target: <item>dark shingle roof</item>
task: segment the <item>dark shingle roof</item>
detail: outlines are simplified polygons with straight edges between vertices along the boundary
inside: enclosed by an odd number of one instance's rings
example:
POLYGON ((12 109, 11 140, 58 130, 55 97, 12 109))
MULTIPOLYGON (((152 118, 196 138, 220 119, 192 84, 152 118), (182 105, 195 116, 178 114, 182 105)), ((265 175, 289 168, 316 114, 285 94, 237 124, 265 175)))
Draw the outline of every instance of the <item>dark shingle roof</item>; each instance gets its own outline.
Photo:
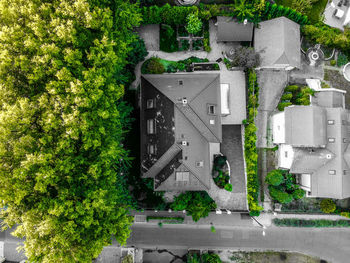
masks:
POLYGON ((218 16, 217 19, 218 32, 217 35, 217 41, 230 41, 234 42, 247 41, 252 41, 253 33, 253 23, 248 22, 247 24, 239 23, 237 20, 230 17, 218 16))

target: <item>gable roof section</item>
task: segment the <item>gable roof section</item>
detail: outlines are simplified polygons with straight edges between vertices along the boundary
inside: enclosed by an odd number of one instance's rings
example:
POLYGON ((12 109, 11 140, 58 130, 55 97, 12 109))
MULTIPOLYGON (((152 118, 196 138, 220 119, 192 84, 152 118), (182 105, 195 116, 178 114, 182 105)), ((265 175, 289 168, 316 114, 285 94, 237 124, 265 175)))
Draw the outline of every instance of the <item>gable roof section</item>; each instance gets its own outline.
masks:
POLYGON ((320 147, 326 145, 326 113, 325 109, 320 107, 314 106, 293 106, 285 108, 285 138, 286 144, 296 147, 320 147))
POLYGON ((218 16, 217 19, 217 24, 218 28, 217 35, 217 41, 230 41, 234 42, 245 41, 252 41, 253 31, 253 27, 254 27, 253 23, 248 22, 247 24, 240 23, 235 19, 231 18, 233 17, 218 16))
POLYGON ((174 120, 175 141, 174 145, 169 148, 143 176, 155 178, 154 185, 155 190, 159 191, 166 190, 205 190, 210 189, 210 181, 211 173, 210 168, 209 143, 220 143, 222 136, 221 132, 220 103, 220 75, 216 73, 190 73, 188 74, 172 74, 150 75, 141 75, 144 79, 160 92, 172 101, 174 110, 174 120), (189 172, 189 181, 176 181, 176 172, 184 170, 189 172), (216 106, 216 111, 214 115, 208 115, 208 104, 216 106), (183 98, 186 98, 187 104, 182 103, 183 98), (210 124, 213 119, 215 124, 210 124), (179 80, 183 82, 179 86, 179 80), (181 154, 180 160, 177 154, 181 154), (201 166, 196 165, 200 162, 201 166), (186 142, 184 146, 182 142, 186 142))
POLYGON ((300 61, 301 57, 300 46, 300 26, 296 23, 285 17, 281 17, 266 21, 260 23, 260 28, 255 28, 254 45, 255 50, 261 54, 261 67, 290 66, 300 68, 300 61))

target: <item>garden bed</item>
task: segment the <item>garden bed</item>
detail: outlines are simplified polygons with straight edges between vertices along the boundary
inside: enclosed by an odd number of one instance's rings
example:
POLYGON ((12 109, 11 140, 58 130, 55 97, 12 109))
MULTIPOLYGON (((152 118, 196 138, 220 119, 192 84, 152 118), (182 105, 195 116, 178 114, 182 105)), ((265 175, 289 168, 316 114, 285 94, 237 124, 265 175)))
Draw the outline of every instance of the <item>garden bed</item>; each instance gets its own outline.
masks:
POLYGON ((328 220, 324 219, 310 220, 291 218, 287 218, 281 219, 276 218, 272 220, 274 221, 273 222, 276 226, 289 227, 314 227, 318 228, 325 227, 350 227, 350 220, 328 220))
POLYGON ((146 220, 149 222, 155 221, 159 223, 166 224, 182 224, 184 222, 184 218, 182 217, 163 217, 147 216, 146 220))
POLYGON ((214 157, 213 173, 212 171, 212 173, 213 179, 215 183, 219 188, 224 189, 231 192, 232 190, 232 186, 230 183, 230 168, 227 163, 227 157, 222 155, 218 155, 214 157))
POLYGON ((314 95, 314 91, 310 88, 306 86, 290 85, 284 89, 284 92, 279 103, 277 107, 279 111, 283 111, 285 107, 287 107, 293 105, 310 105, 310 95, 312 96, 314 95))
POLYGON ((193 66, 193 70, 196 71, 211 71, 220 70, 220 68, 218 64, 219 63, 195 63, 193 66))

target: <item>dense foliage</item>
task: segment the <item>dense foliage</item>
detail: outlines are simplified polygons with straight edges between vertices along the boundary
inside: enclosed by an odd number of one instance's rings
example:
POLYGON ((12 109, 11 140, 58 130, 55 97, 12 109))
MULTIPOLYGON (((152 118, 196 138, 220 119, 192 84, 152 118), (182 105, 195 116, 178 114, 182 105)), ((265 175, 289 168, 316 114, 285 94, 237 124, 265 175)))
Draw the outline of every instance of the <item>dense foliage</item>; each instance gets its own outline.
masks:
POLYGON ((295 227, 350 227, 350 220, 328 220, 324 219, 310 220, 301 219, 293 218, 285 218, 281 219, 276 218, 272 220, 274 221, 273 222, 276 226, 295 227))
POLYGON ((323 199, 320 204, 320 206, 321 210, 325 213, 332 213, 336 210, 336 206, 335 202, 331 199, 323 199))
POLYGON ((216 204, 206 192, 188 192, 181 194, 175 198, 174 202, 170 206, 172 210, 179 211, 186 210, 188 215, 192 216, 193 221, 197 221, 201 218, 208 216, 210 211, 216 209, 216 204))
POLYGON ((195 34, 199 32, 202 28, 202 22, 198 16, 198 12, 196 13, 192 13, 188 15, 187 16, 187 23, 186 30, 191 34, 195 34))
POLYGON ((308 87, 306 86, 290 85, 285 88, 285 89, 280 101, 277 107, 279 111, 283 111, 286 107, 293 105, 310 105, 310 96, 314 96, 315 92, 315 91, 308 87))
POLYGON ((123 141, 130 122, 129 116, 130 108, 122 100, 124 93, 123 83, 127 82, 128 76, 124 76, 127 57, 137 39, 132 32, 133 27, 138 25, 141 18, 137 6, 124 0, 103 1, 69 0, 40 1, 36 0, 0 0, 0 22, 1 26, 0 49, 1 54, 0 75, 0 199, 4 208, 2 214, 4 227, 18 226, 14 234, 19 237, 25 237, 24 246, 26 255, 31 262, 91 262, 111 240, 113 234, 120 244, 124 244, 130 233, 131 218, 128 214, 129 193, 125 190, 123 177, 127 171, 129 159, 127 150, 123 149, 123 141))
POLYGON ((161 24, 163 23, 171 25, 177 25, 186 24, 186 19, 189 14, 198 13, 198 17, 203 20, 208 20, 213 17, 218 16, 228 16, 237 17, 241 22, 245 19, 257 24, 261 21, 283 16, 284 16, 302 25, 307 24, 308 20, 306 16, 290 8, 275 4, 272 4, 267 1, 266 2, 256 1, 260 3, 253 4, 243 0, 239 0, 234 4, 219 5, 213 4, 207 5, 201 4, 198 6, 171 6, 167 4, 160 7, 156 6, 144 7, 141 10, 144 24, 161 24))
POLYGON ((305 191, 299 187, 296 183, 294 175, 290 174, 285 170, 271 170, 265 178, 265 182, 269 185, 268 187, 271 198, 278 202, 283 204, 290 203, 293 199, 297 200, 303 198, 305 195, 305 191))
POLYGON ((259 191, 260 187, 258 175, 258 156, 256 144, 257 140, 256 131, 257 133, 257 128, 255 124, 255 119, 257 115, 258 101, 259 88, 257 84, 257 78, 256 74, 254 70, 248 70, 248 92, 247 119, 245 122, 244 147, 244 153, 246 165, 247 173, 247 196, 250 213, 253 216, 258 216, 263 208, 259 204, 259 191))
POLYGON ((152 216, 147 216, 146 221, 147 219, 147 222, 151 220, 157 220, 161 222, 161 223, 170 224, 180 224, 184 222, 184 218, 182 217, 172 217, 158 216, 160 217, 152 216))
POLYGON ((201 255, 200 255, 196 253, 194 254, 188 254, 187 257, 187 263, 222 263, 221 259, 220 258, 217 254, 211 253, 205 253, 201 255))

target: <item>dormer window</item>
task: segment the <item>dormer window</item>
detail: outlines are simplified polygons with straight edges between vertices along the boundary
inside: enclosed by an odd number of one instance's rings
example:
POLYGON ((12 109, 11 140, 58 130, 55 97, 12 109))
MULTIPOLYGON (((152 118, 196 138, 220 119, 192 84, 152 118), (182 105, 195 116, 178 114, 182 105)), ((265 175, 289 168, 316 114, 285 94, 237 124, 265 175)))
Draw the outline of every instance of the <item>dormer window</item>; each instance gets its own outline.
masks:
POLYGON ((146 105, 147 103, 146 107, 147 105, 147 109, 151 109, 155 108, 155 100, 153 99, 148 99, 146 105))
POLYGON ((179 86, 183 86, 183 80, 179 80, 178 82, 179 86))
POLYGON ((208 104, 208 114, 211 115, 215 115, 216 113, 216 105, 210 104, 208 104))
POLYGON ((147 122, 147 133, 150 134, 155 134, 156 132, 156 130, 155 119, 148 119, 147 122))
POLYGON ((334 125, 335 121, 333 120, 328 120, 328 125, 334 125))

